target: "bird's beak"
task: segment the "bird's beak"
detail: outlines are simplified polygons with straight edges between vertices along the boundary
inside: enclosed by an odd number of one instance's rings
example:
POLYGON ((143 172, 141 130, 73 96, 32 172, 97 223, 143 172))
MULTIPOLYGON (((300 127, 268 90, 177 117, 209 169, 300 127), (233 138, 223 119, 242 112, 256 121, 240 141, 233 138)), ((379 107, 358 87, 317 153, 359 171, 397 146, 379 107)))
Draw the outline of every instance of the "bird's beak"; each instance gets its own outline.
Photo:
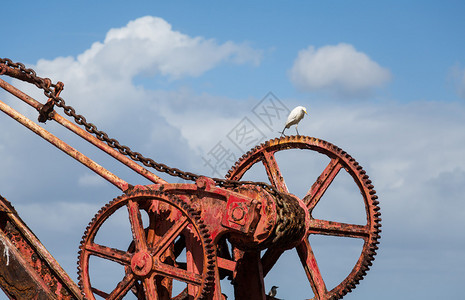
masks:
POLYGON ((306 110, 305 111, 304 109, 305 114, 309 115, 308 114, 306 110))

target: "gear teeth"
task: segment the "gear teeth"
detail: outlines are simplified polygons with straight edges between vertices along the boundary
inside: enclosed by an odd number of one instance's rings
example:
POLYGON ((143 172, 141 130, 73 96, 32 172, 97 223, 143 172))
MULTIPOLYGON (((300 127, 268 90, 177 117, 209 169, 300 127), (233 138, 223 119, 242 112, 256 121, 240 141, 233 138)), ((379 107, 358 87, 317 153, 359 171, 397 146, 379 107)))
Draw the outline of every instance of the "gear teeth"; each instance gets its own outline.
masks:
POLYGON ((368 267, 372 266, 372 262, 370 261, 366 261, 364 265, 364 266, 368 267))
POLYGON ((109 216, 113 214, 118 209, 124 206, 129 199, 140 201, 144 201, 148 198, 148 201, 157 200, 167 203, 179 210, 187 216, 193 230, 197 232, 195 237, 202 245, 204 261, 204 271, 202 274, 202 284, 199 288, 199 293, 195 299, 197 300, 208 298, 214 286, 215 279, 216 255, 210 234, 207 227, 200 217, 200 213, 176 196, 165 192, 145 190, 136 190, 124 195, 120 196, 111 201, 99 210, 87 227, 81 241, 78 253, 78 264, 77 268, 78 272, 78 284, 85 299, 93 300, 95 299, 92 291, 90 282, 83 282, 86 277, 88 281, 90 276, 82 276, 89 270, 84 270, 82 266, 87 265, 85 261, 89 256, 86 249, 86 246, 109 216))
POLYGON ((215 274, 215 270, 211 269, 210 268, 207 272, 207 275, 212 276, 216 275, 215 274))
MULTIPOLYGON (((209 264, 208 266, 207 264, 207 269, 210 270, 215 270, 215 265, 213 264, 209 264)), ((213 262, 213 259, 209 259, 212 260, 213 262)))
POLYGON ((198 211, 192 210, 194 209, 188 209, 192 211, 191 212, 192 215, 197 217, 201 215, 202 214, 198 211))
POLYGON ((240 177, 254 164, 262 160, 263 151, 275 152, 288 149, 304 149, 313 150, 332 157, 337 156, 342 163, 345 170, 350 173, 361 189, 368 197, 367 203, 370 215, 369 219, 370 235, 368 242, 365 244, 361 256, 362 261, 358 268, 356 267, 341 284, 329 292, 326 299, 339 299, 356 287, 366 274, 372 264, 378 248, 381 223, 379 203, 373 184, 366 172, 359 163, 346 152, 338 147, 326 141, 312 137, 298 136, 286 136, 267 141, 255 147, 242 156, 227 173, 226 179, 240 180, 240 177))

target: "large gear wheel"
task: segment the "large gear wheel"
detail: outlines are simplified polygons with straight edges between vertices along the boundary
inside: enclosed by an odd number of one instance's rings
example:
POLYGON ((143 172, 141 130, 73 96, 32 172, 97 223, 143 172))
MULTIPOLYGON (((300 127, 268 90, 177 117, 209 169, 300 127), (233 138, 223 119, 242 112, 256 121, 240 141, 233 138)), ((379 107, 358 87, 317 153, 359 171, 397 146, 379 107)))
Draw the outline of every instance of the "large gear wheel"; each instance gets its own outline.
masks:
MULTIPOLYGON (((256 147, 241 157, 227 174, 227 179, 240 180, 251 167, 257 163, 263 163, 269 180, 273 186, 285 194, 290 192, 287 187, 275 156, 276 152, 292 149, 297 149, 315 151, 326 156, 330 159, 329 163, 302 199, 310 212, 310 224, 307 237, 302 243, 295 247, 314 294, 314 299, 340 299, 352 290, 366 274, 372 264, 376 253, 381 225, 381 221, 377 197, 370 180, 361 166, 349 155, 339 148, 323 140, 304 136, 286 136, 268 141, 256 147), (310 235, 323 235, 359 239, 363 239, 363 246, 360 256, 349 275, 336 286, 329 290, 321 273, 309 240, 310 235), (364 213, 366 224, 358 225, 326 220, 314 219, 312 213, 324 194, 340 171, 345 170, 350 175, 360 191, 365 209, 364 213)), ((264 277, 269 272, 284 251, 280 249, 269 248, 263 255, 261 259, 264 277)))
POLYGON ((88 226, 81 242, 78 261, 78 273, 79 285, 86 299, 93 300, 100 297, 107 299, 123 299, 133 293, 138 299, 205 299, 211 291, 214 283, 215 255, 214 247, 208 231, 199 214, 176 196, 156 191, 144 190, 136 190, 118 197, 103 207, 96 215, 88 226), (129 216, 129 224, 132 237, 131 241, 124 250, 105 245, 101 242, 102 238, 99 232, 104 224, 113 215, 125 212, 125 207, 129 216), (122 278, 118 279, 113 285, 113 290, 108 291, 108 285, 103 288, 95 286, 92 282, 91 263, 95 262, 91 259, 97 258, 111 264, 121 269, 122 278), (176 296, 172 296, 174 284, 183 292, 176 296), (148 219, 148 226, 144 229, 143 218, 148 219))

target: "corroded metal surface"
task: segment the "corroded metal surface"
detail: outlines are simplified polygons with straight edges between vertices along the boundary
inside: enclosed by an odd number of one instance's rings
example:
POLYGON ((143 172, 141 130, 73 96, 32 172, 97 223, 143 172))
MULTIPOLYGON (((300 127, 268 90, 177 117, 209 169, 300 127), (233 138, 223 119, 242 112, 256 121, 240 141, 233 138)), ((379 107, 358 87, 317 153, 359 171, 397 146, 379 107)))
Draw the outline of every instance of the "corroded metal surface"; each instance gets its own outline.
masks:
POLYGON ((126 191, 130 187, 128 183, 110 172, 97 163, 81 153, 40 126, 1 101, 0 102, 0 109, 5 113, 32 131, 73 158, 75 159, 123 191, 126 191))
MULTIPOLYGON (((218 276, 223 272, 234 277, 238 287, 237 291, 242 294, 251 292, 251 281, 241 282, 241 278, 248 278, 263 287, 263 277, 256 266, 250 269, 249 261, 254 257, 251 253, 257 253, 268 246, 285 247, 300 242, 305 234, 307 215, 300 205, 296 205, 297 199, 288 197, 287 213, 301 221, 287 226, 289 235, 276 241, 276 231, 282 220, 276 217, 274 209, 278 206, 275 199, 258 187, 245 185, 234 191, 216 187, 211 179, 202 177, 194 184, 168 184, 137 187, 131 192, 116 199, 102 208, 89 225, 81 243, 78 269, 81 287, 87 298, 92 299, 96 295, 112 298, 113 296, 125 294, 147 281, 153 284, 157 277, 164 276, 187 284, 185 294, 197 299, 208 296, 212 299, 222 299, 218 276), (141 243, 142 250, 137 251, 129 245, 127 251, 95 243, 94 238, 102 225, 114 214, 126 206, 129 212, 134 244, 141 243), (91 255, 115 262, 125 268, 127 276, 118 283, 113 291, 102 291, 92 286, 89 272, 91 255), (222 247, 225 236, 233 246, 248 250, 241 259, 232 260, 230 250, 222 247), (159 248, 164 250, 159 253, 171 258, 165 265, 153 257, 159 248), (182 267, 182 257, 178 257, 183 251, 193 254, 187 256, 187 266, 182 267), (145 215, 149 220, 149 224, 145 228, 140 223, 141 215, 145 215), (201 281, 211 283, 211 286, 199 287, 201 281), (217 248, 215 252, 209 253, 210 249, 217 248), (200 293, 200 288, 205 289, 204 293, 200 293), (189 269, 189 265, 196 266, 189 269)), ((169 290, 160 282, 154 292, 160 299, 179 299, 181 295, 173 295, 167 291, 162 298, 159 291, 169 290)), ((147 291, 143 290, 144 297, 150 298, 147 291)))
POLYGON ((37 238, 19 217, 14 209, 9 202, 0 196, 0 285, 5 292, 14 299, 81 299, 80 290, 40 242, 37 238))
MULTIPOLYGON (((322 140, 300 136, 286 137, 269 141, 249 151, 233 166, 226 179, 206 177, 172 168, 148 158, 111 138, 79 114, 59 96, 64 86, 61 82, 53 84, 50 79, 38 77, 33 70, 7 59, 0 59, 0 75, 7 75, 33 84, 44 91, 47 102, 42 104, 1 79, 0 86, 38 111, 40 122, 55 121, 154 183, 146 186, 131 185, 48 132, 1 101, 0 109, 16 120, 101 176, 125 193, 107 204, 97 213, 87 228, 80 245, 78 267, 80 292, 89 300, 97 296, 109 299, 120 299, 131 293, 139 299, 202 299, 221 300, 226 298, 221 292, 220 279, 229 278, 234 285, 236 299, 268 299, 264 290, 264 278, 285 250, 296 249, 316 299, 337 299, 350 292, 366 273, 374 258, 378 244, 380 223, 378 202, 370 180, 358 163, 342 150, 322 140), (328 290, 308 239, 309 235, 327 235, 364 240, 363 251, 351 273, 335 288, 328 290), (366 213, 366 224, 349 224, 327 220, 315 219, 312 215, 313 210, 341 170, 347 170, 360 190, 366 213), (291 194, 287 187, 281 170, 275 157, 276 152, 297 149, 315 151, 331 158, 329 163, 302 199, 291 194), (132 238, 125 249, 116 249, 95 240, 96 235, 111 216, 121 210, 127 211, 132 238), (90 272, 93 256, 120 265, 125 275, 109 291, 96 287, 91 281, 90 272), (270 183, 241 181, 242 176, 256 163, 263 163, 270 183), (145 166, 194 183, 170 184, 149 171, 145 166), (178 295, 173 294, 173 281, 184 283, 186 288, 178 295), (74 124, 56 113, 55 107, 62 109, 65 114, 74 120, 74 124), (148 219, 148 224, 143 225, 142 214, 148 219)), ((10 288, 11 274, 28 273, 39 292, 52 299, 50 292, 60 296, 55 287, 75 296, 79 289, 46 251, 42 255, 61 281, 57 284, 43 283, 47 273, 27 266, 27 253, 20 254, 15 261, 1 272, 0 283, 5 292, 12 297, 16 297, 14 289, 10 288)), ((6 203, 0 206, 1 225, 12 233, 8 226, 23 223, 4 221, 6 216, 18 217, 6 203)), ((34 252, 43 248, 39 241, 28 238, 26 243, 20 242, 16 248, 34 252)), ((13 247, 15 242, 2 236, 3 250, 13 247)))
POLYGON ((117 198, 102 208, 89 225, 81 242, 78 266, 79 284, 87 299, 95 299, 95 294, 110 299, 119 299, 129 292, 135 290, 139 299, 172 299, 171 291, 166 291, 166 285, 157 284, 160 277, 167 277, 187 284, 187 294, 194 299, 204 299, 211 291, 215 277, 215 251, 210 235, 198 213, 177 197, 165 193, 146 190, 137 190, 117 198), (134 245, 128 245, 128 251, 112 248, 95 241, 95 237, 104 222, 119 209, 128 210, 134 245), (103 291, 93 287, 89 275, 90 259, 93 255, 116 263, 126 268, 126 275, 120 281, 115 284, 116 288, 111 291, 103 291), (142 224, 141 213, 146 214, 150 220, 150 227, 144 228, 142 224), (183 264, 176 258, 181 254, 182 248, 186 250, 187 261, 183 264), (170 226, 161 226, 168 223, 170 226), (137 290, 140 285, 143 289, 137 290))
MULTIPOLYGON (((240 180, 245 173, 256 163, 262 163, 266 169, 269 179, 280 191, 289 193, 285 180, 275 158, 277 152, 292 149, 297 149, 315 151, 328 157, 330 161, 327 166, 316 180, 302 200, 310 214, 310 220, 306 235, 327 235, 348 238, 355 238, 362 239, 364 243, 361 254, 352 271, 341 283, 331 290, 327 290, 325 282, 319 269, 318 264, 308 238, 299 244, 296 249, 311 286, 315 295, 315 299, 339 299, 352 290, 366 274, 376 254, 381 224, 378 202, 375 190, 364 170, 351 156, 339 148, 323 140, 304 136, 290 136, 268 141, 245 154, 228 173, 227 177, 234 180, 240 180), (313 219, 312 212, 341 169, 345 169, 359 188, 361 195, 360 201, 364 203, 366 224, 350 224, 326 220, 313 219)), ((264 276, 269 272, 284 250, 271 247, 266 251, 261 260, 264 276)))
MULTIPOLYGON (((56 122, 82 138, 108 154, 154 183, 165 182, 165 181, 148 170, 144 168, 126 156, 122 154, 85 130, 76 125, 52 110, 48 109, 48 114, 47 115, 48 119, 56 121, 56 122)), ((43 105, 39 102, 10 84, 1 79, 0 80, 0 87, 1 87, 10 93, 26 103, 35 109, 40 113, 43 113, 45 105, 43 105)), ((61 90, 65 87, 62 83, 59 86, 61 90)), ((50 100, 46 103, 52 103, 50 100)))

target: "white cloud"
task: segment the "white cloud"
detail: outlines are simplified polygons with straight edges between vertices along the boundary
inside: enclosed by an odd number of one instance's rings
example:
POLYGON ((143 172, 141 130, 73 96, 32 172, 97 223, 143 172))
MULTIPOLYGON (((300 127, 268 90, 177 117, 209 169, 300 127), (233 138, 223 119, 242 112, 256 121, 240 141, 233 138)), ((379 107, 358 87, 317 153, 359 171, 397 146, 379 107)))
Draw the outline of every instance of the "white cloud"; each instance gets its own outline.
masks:
MULTIPOLYGON (((199 36, 192 37, 172 29, 171 25, 161 18, 146 16, 129 22, 126 26, 109 30, 103 42, 96 42, 88 49, 76 57, 58 57, 52 60, 40 59, 33 68, 41 77, 50 77, 53 81, 60 80, 66 84, 61 95, 69 105, 73 106, 89 120, 101 125, 108 126, 118 124, 119 126, 136 121, 142 107, 152 107, 152 118, 150 122, 152 126, 171 116, 163 116, 161 107, 173 106, 172 101, 177 99, 178 107, 185 107, 191 99, 184 97, 180 106, 178 98, 186 94, 174 92, 170 97, 159 99, 157 94, 140 86, 136 86, 133 81, 138 76, 162 76, 170 80, 198 76, 224 63, 258 65, 261 59, 261 51, 252 48, 246 44, 229 41, 222 43, 199 36)), ((29 84, 19 83, 17 87, 29 94, 37 95, 37 88, 29 84)), ((197 96, 201 103, 205 97, 197 96)), ((165 109, 166 114, 172 110, 165 109)), ((41 96, 38 100, 44 102, 41 96)))
POLYGON ((289 73, 292 83, 301 90, 308 91, 329 90, 344 96, 348 96, 363 95, 370 92, 374 88, 381 86, 390 80, 391 76, 390 72, 372 60, 364 53, 358 51, 351 45, 342 43, 335 46, 329 45, 316 49, 312 46, 300 51, 289 73))
MULTIPOLYGON (((66 71, 73 71, 75 76, 85 75, 89 82, 99 78, 99 76, 109 77, 113 79, 123 78, 127 79, 139 74, 160 74, 175 79, 187 76, 198 76, 224 62, 229 61, 236 63, 247 63, 258 64, 261 59, 261 51, 253 49, 245 44, 238 44, 230 41, 220 44, 213 39, 208 39, 199 36, 191 37, 178 31, 174 31, 169 23, 159 17, 145 16, 129 22, 125 27, 110 29, 103 42, 96 42, 87 50, 75 59, 65 58, 58 58, 54 61, 62 65, 65 60, 71 60, 66 63, 71 68, 66 71)), ((50 61, 40 61, 48 65, 50 61)))
POLYGON ((219 45, 215 40, 202 37, 192 37, 173 30, 171 25, 161 18, 146 16, 130 22, 123 28, 110 29, 103 43, 98 42, 93 44, 91 48, 77 58, 83 64, 94 63, 103 64, 105 71, 113 71, 120 75, 131 77, 142 72, 157 73, 175 78, 187 76, 198 76, 222 62, 227 61, 232 61, 236 63, 242 63, 251 62, 258 65, 261 56, 260 52, 245 45, 239 45, 233 42, 229 41, 219 45))

